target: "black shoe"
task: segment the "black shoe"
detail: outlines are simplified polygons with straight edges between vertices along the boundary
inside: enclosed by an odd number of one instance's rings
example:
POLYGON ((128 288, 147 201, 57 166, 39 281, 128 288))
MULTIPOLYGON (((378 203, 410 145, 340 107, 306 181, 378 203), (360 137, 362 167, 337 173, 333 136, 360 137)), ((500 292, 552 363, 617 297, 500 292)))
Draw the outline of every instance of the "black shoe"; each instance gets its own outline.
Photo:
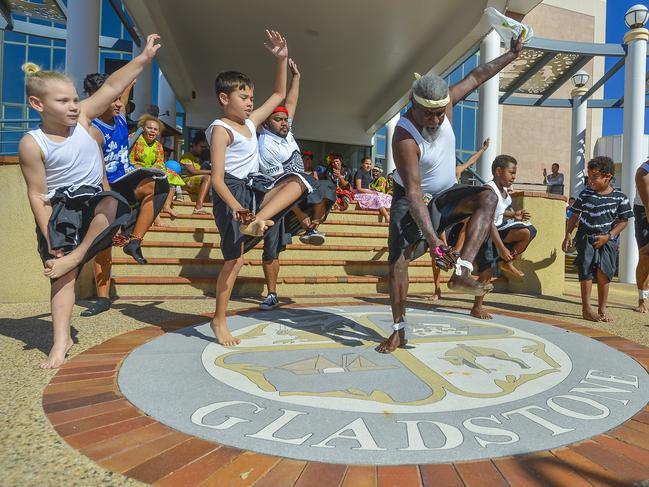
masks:
POLYGON ((79 316, 86 317, 94 316, 96 315, 109 310, 111 305, 110 299, 106 298, 98 298, 96 302, 89 308, 81 312, 79 316))
POLYGON ((124 246, 123 249, 124 253, 133 257, 138 264, 147 264, 147 260, 143 257, 141 249, 141 239, 131 239, 129 243, 124 246))

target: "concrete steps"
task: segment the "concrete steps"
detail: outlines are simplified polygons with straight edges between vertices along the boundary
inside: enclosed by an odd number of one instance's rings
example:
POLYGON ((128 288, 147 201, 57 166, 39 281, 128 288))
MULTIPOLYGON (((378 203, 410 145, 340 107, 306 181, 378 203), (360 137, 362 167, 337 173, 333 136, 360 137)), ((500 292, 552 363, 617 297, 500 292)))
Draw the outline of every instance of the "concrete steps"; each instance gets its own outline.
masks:
MULTIPOLYGON (((368 276, 284 277, 280 276, 278 283, 278 292, 280 296, 316 296, 369 295, 388 292, 387 281, 385 277, 368 276)), ((166 277, 120 276, 111 279, 121 298, 148 297, 195 296, 213 295, 216 281, 215 277, 166 277)), ((239 276, 233 291, 233 296, 260 296, 265 295, 265 286, 263 277, 251 277, 239 276)), ((432 272, 430 277, 410 277, 410 293, 432 293, 433 285, 432 272)))
MULTIPOLYGON (((317 295, 361 295, 387 292, 387 246, 388 224, 380 221, 377 211, 348 210, 344 212, 333 211, 320 228, 327 236, 326 244, 321 246, 303 245, 296 237, 281 255, 281 265, 278 290, 281 296, 317 295)), ((188 201, 176 202, 173 206, 179 217, 173 218, 162 214, 162 226, 151 228, 142 245, 144 255, 150 263, 146 265, 139 265, 117 248, 113 248, 113 264, 112 283, 116 294, 121 297, 156 297, 213 295, 216 279, 223 264, 219 236, 212 215, 192 215, 194 204, 188 201)), ((238 296, 261 296, 265 291, 261 259, 263 246, 260 244, 245 255, 246 262, 239 276, 233 295, 238 296)), ((433 279, 429 259, 423 258, 411 265, 410 278, 412 292, 429 293, 432 289, 433 279)), ((211 210, 211 205, 206 205, 206 209, 211 210)))

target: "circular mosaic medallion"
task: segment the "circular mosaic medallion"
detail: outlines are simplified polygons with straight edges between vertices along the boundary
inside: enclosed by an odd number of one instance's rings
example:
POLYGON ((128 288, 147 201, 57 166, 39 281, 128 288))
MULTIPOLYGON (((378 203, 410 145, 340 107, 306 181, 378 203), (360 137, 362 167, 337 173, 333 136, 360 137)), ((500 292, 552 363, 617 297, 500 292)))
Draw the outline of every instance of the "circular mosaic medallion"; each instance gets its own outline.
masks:
POLYGON ((359 464, 402 464, 462 461, 547 450, 595 436, 619 425, 645 406, 649 398, 649 376, 635 360, 599 342, 562 329, 527 320, 498 315, 488 322, 474 319, 464 311, 408 309, 408 345, 389 355, 378 354, 373 348, 391 332, 391 311, 387 306, 352 306, 343 308, 289 308, 228 318, 229 327, 242 341, 238 347, 225 348, 215 344, 208 323, 164 335, 135 350, 126 359, 119 372, 119 388, 132 403, 161 422, 186 433, 231 446, 269 454, 314 461, 359 464))

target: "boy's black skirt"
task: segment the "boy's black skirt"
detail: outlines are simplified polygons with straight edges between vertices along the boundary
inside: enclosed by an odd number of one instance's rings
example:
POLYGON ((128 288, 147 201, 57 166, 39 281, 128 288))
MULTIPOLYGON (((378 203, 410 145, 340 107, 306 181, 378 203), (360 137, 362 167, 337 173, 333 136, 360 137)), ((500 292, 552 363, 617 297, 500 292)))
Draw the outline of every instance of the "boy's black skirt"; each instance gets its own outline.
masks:
POLYGON ((578 254, 575 263, 578 271, 579 281, 595 280, 597 275, 597 269, 600 269, 610 282, 612 280, 617 269, 617 255, 618 245, 617 241, 609 240, 605 245, 598 249, 593 248, 594 239, 595 235, 591 235, 578 231, 575 240, 575 246, 578 254))
MULTIPOLYGON (((213 207, 213 213, 216 225, 219 231, 221 243, 221 249, 224 260, 232 260, 236 259, 256 246, 264 237, 254 237, 241 234, 239 230, 240 222, 236 221, 231 210, 215 191, 212 191, 213 207)), ((261 174, 253 174, 244 179, 240 179, 227 173, 224 176, 224 181, 231 193, 241 206, 257 213, 268 191, 287 174, 274 181, 270 178, 261 174)), ((288 207, 272 218, 275 224, 271 229, 278 225, 282 227, 284 216, 289 213, 292 207, 288 207)), ((300 204, 307 196, 307 189, 296 204, 300 204)), ((279 230, 279 235, 284 235, 284 231, 279 230)))
MULTIPOLYGON (((79 245, 87 233, 90 224, 95 215, 96 207, 103 198, 114 198, 118 202, 115 220, 92 242, 80 266, 91 259, 99 252, 111 246, 113 237, 117 232, 127 221, 131 213, 131 209, 126 199, 116 191, 104 191, 100 188, 92 186, 82 186, 75 190, 64 188, 59 188, 50 199, 52 213, 48 223, 48 234, 50 246, 53 250, 62 249, 65 255, 69 253, 79 245)), ((38 227, 36 227, 38 251, 43 263, 54 257, 49 253, 47 240, 38 227)))

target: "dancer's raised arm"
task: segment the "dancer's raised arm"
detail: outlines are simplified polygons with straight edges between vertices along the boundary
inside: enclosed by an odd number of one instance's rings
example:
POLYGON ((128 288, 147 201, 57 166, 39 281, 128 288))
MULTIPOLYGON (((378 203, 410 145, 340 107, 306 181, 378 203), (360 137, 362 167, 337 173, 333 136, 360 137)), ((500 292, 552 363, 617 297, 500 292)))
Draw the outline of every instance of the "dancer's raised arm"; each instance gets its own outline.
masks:
POLYGON ((286 40, 280 33, 268 29, 266 32, 269 42, 264 44, 267 49, 276 59, 276 73, 274 85, 274 90, 270 97, 258 108, 251 113, 250 118, 257 127, 267 119, 275 108, 283 101, 286 96, 287 66, 288 52, 288 48, 286 40))

